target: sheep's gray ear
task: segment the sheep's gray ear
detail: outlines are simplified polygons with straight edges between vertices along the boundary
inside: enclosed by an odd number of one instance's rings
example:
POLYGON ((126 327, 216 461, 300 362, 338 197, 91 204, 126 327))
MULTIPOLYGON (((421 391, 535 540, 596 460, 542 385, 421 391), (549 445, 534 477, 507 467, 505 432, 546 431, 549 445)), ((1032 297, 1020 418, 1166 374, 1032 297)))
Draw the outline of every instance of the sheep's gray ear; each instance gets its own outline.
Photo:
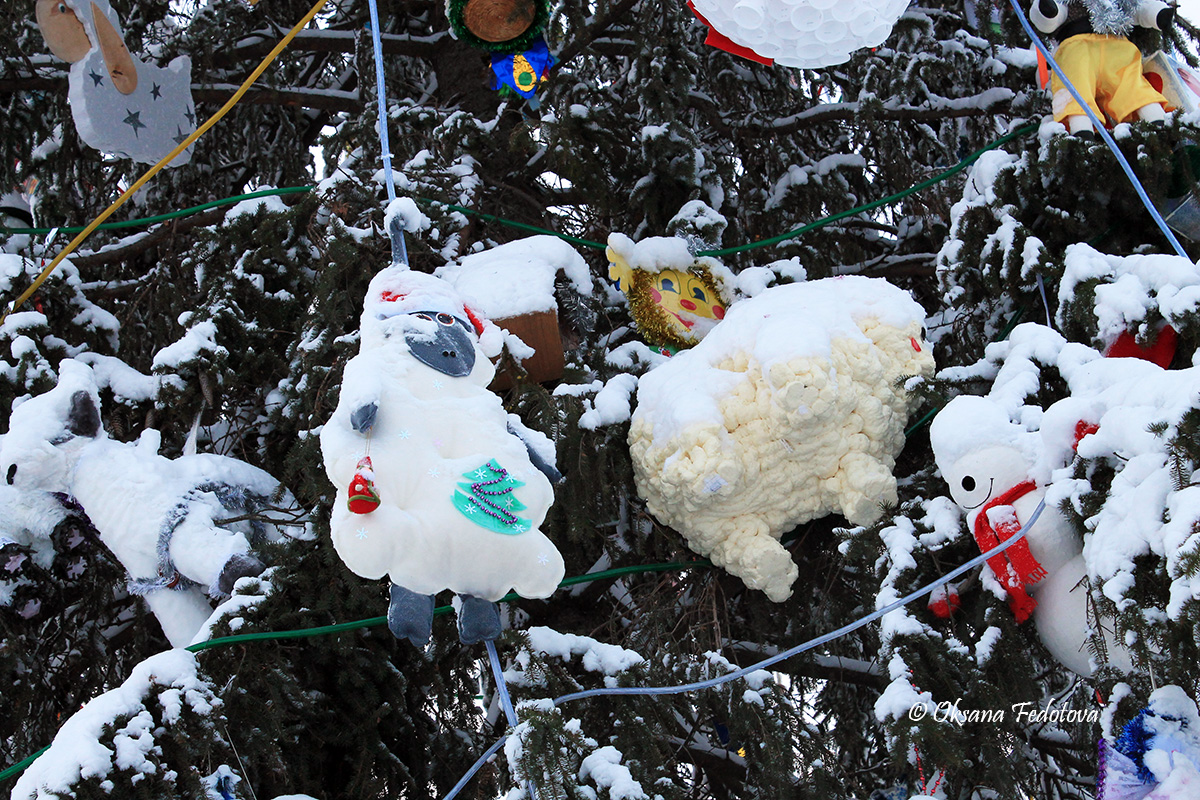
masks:
POLYGON ((77 391, 72 396, 67 421, 67 431, 78 436, 95 437, 99 432, 101 424, 99 412, 91 395, 85 391, 77 391))

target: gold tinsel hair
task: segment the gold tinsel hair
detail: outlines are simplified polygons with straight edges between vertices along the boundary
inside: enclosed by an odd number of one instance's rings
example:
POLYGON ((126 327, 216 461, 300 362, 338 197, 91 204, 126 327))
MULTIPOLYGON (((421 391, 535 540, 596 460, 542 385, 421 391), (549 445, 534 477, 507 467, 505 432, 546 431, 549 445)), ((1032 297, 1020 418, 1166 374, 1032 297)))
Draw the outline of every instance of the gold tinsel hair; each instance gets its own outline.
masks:
MULTIPOLYGON (((689 333, 682 336, 668 313, 654 302, 651 293, 654 274, 640 268, 633 268, 629 287, 626 292, 632 316, 644 338, 652 345, 669 346, 678 350, 690 348, 699 341, 689 333)), ((724 305, 728 305, 710 270, 702 265, 693 265, 686 271, 701 282, 712 297, 724 305)))

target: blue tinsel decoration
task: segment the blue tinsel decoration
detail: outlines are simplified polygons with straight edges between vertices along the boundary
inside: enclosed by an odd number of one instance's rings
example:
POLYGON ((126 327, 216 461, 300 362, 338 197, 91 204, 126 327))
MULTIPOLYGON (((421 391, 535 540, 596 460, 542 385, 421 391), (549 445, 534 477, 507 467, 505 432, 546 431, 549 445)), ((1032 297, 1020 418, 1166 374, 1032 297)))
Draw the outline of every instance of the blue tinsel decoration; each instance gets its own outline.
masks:
POLYGON ((1128 723, 1124 727, 1113 748, 1128 757, 1136 763, 1138 770, 1138 778, 1144 782, 1151 783, 1155 781, 1154 775, 1146 766, 1143 761, 1144 755, 1151 748, 1153 733, 1146 728, 1145 718, 1150 713, 1148 709, 1143 709, 1128 723))

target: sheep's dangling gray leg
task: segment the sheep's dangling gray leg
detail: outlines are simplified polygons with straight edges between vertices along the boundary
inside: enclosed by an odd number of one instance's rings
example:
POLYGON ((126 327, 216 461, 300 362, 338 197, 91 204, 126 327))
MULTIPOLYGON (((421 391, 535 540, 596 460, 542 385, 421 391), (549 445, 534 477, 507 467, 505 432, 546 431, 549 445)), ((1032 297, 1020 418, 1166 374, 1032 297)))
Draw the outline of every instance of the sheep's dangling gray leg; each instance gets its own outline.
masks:
POLYGON ((259 575, 266 569, 266 565, 254 555, 247 553, 236 553, 228 559, 217 579, 217 588, 223 594, 228 595, 232 593, 235 584, 238 579, 244 577, 255 577, 259 575))
POLYGON ((496 639, 501 632, 501 622, 497 603, 467 595, 460 596, 461 603, 458 613, 458 627, 461 642, 468 645, 496 639))
POLYGON ((434 606, 434 597, 430 595, 421 595, 398 585, 392 584, 387 618, 389 629, 397 639, 406 639, 417 648, 425 648, 431 637, 434 606))

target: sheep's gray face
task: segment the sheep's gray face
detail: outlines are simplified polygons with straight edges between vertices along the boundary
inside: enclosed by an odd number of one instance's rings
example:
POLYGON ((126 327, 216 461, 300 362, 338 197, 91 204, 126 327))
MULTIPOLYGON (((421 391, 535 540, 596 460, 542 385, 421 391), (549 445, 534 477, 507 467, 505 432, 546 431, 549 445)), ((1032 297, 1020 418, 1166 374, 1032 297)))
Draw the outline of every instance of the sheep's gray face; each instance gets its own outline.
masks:
POLYGON ((405 342, 413 356, 419 361, 450 377, 464 377, 471 373, 475 364, 475 343, 468 324, 446 313, 420 311, 406 316, 415 318, 416 325, 405 333, 405 342))

